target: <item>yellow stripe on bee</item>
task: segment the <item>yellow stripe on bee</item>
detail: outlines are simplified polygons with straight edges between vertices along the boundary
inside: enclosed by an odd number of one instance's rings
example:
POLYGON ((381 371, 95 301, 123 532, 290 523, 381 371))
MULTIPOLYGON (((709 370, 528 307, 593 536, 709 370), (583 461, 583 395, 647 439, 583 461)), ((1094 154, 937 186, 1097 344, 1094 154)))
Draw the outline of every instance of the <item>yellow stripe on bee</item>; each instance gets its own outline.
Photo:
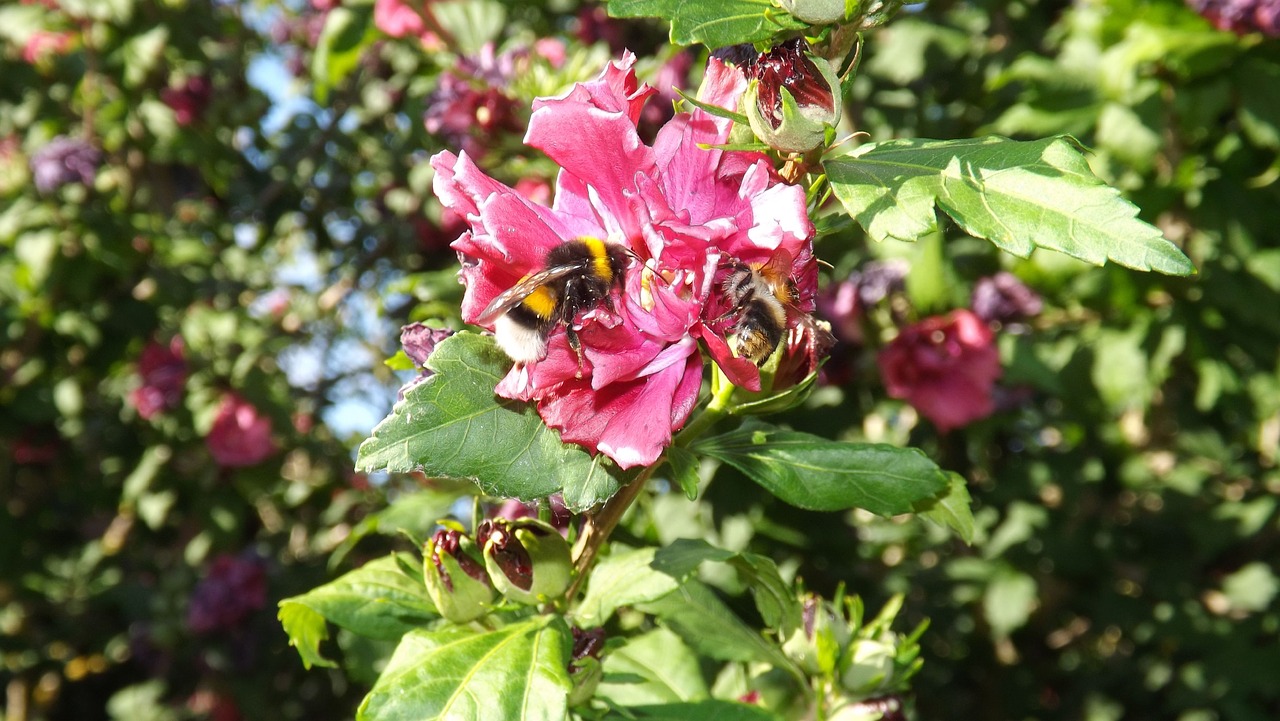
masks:
POLYGON ((605 242, 601 239, 583 236, 582 241, 588 249, 592 257, 594 275, 608 282, 613 282, 613 273, 605 242))
POLYGON ((545 319, 550 318, 554 313, 557 302, 556 295, 546 286, 539 286, 520 302, 540 318, 545 319))

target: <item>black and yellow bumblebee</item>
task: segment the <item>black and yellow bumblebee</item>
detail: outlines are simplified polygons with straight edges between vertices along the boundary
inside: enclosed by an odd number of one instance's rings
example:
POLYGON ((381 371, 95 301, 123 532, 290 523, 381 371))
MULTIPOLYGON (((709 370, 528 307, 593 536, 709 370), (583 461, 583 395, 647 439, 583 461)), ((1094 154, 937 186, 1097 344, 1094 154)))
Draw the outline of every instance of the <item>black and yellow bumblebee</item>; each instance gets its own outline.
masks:
POLYGON ((795 307, 800 299, 798 289, 792 275, 792 258, 787 252, 779 251, 765 264, 749 264, 735 259, 729 265, 729 272, 721 283, 721 291, 730 308, 719 319, 732 318, 727 335, 734 356, 747 358, 757 365, 765 363, 783 341, 791 327, 801 325, 812 328, 815 335, 823 339, 830 333, 817 325, 811 316, 795 307))
POLYGON ((480 325, 493 325, 497 345, 513 360, 520 364, 534 362, 546 356, 548 337, 558 324, 564 323, 570 346, 581 359, 581 343, 573 326, 579 313, 603 305, 612 312, 612 292, 623 285, 630 251, 624 246, 589 236, 565 242, 549 251, 544 259, 543 268, 522 278, 516 285, 495 297, 475 321, 480 325))

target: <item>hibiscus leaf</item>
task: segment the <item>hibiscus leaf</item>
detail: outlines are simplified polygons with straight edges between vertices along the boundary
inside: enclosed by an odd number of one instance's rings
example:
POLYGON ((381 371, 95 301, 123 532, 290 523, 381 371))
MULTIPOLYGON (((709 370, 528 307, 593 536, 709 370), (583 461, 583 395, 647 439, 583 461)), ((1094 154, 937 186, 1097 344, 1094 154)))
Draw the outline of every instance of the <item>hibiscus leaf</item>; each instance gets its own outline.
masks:
POLYGON ((663 704, 706 699, 709 695, 697 657, 679 637, 667 629, 659 627, 640 635, 627 639, 622 646, 610 650, 603 658, 604 676, 596 696, 615 706, 631 707, 646 704, 663 704))
POLYGON ((943 527, 953 529, 966 544, 971 544, 974 537, 975 523, 971 507, 971 499, 965 477, 953 472, 948 472, 949 483, 945 492, 917 503, 913 510, 923 517, 943 527))
POLYGON ((693 450, 713 457, 735 468, 788 504, 809 510, 830 511, 860 508, 885 516, 911 512, 917 502, 936 496, 948 487, 948 475, 920 451, 882 444, 840 442, 805 433, 785 430, 757 421, 750 421, 736 431, 696 441, 693 450))
POLYGON ((585 474, 572 476, 565 479, 562 494, 565 505, 572 513, 579 513, 586 511, 603 502, 614 495, 622 485, 621 471, 601 454, 592 459, 592 464, 585 474))
POLYGON ((827 160, 824 165, 834 192, 846 209, 874 239, 914 240, 936 228, 935 203, 967 232, 990 241, 1007 252, 1025 258, 1038 247, 1055 250, 1099 266, 1108 260, 1139 270, 1153 270, 1172 275, 1188 275, 1196 271, 1187 257, 1156 228, 1136 217, 1137 208, 1096 177, 1074 141, 1066 136, 1026 142, 990 136, 981 139, 939 140, 915 139, 893 140, 864 146, 853 154, 827 160))
POLYGON ((367 6, 336 7, 329 11, 325 18, 312 61, 312 75, 317 102, 325 104, 330 92, 337 88, 355 70, 364 51, 378 36, 373 23, 372 8, 367 6))
POLYGON ((769 0, 609 0, 608 9, 610 15, 617 18, 658 17, 671 22, 670 38, 672 42, 679 45, 703 44, 712 49, 736 44, 769 40, 783 32, 803 29, 807 26, 779 9, 769 0))
POLYGON ((435 631, 417 630, 406 633, 356 715, 360 721, 426 721, 432 719, 521 719, 525 721, 560 721, 565 718, 570 681, 567 670, 572 642, 568 626, 559 616, 543 616, 481 634, 470 628, 451 627, 435 631))
POLYGON ((596 462, 582 448, 561 443, 558 433, 546 427, 531 404, 495 397, 494 389, 511 364, 488 337, 462 331, 441 342, 426 363, 434 375, 410 389, 359 448, 356 466, 359 470, 403 472, 419 469, 431 476, 471 478, 489 495, 532 500, 586 484, 571 507, 579 508, 590 499, 616 490, 617 484, 602 483, 601 477, 611 472, 612 466, 596 462))
POLYGON ((418 569, 420 562, 404 554, 394 554, 373 561, 305 594, 280 601, 280 617, 309 618, 291 607, 304 607, 324 619, 359 635, 377 639, 392 640, 399 638, 406 632, 438 618, 438 613, 426 593, 420 570, 413 574, 405 569, 418 569))
POLYGON ((636 604, 635 609, 657 616, 664 625, 682 638, 689 646, 702 655, 719 660, 768 663, 794 673, 795 665, 778 647, 759 632, 746 624, 707 586, 696 580, 688 580, 673 592, 654 601, 636 604))

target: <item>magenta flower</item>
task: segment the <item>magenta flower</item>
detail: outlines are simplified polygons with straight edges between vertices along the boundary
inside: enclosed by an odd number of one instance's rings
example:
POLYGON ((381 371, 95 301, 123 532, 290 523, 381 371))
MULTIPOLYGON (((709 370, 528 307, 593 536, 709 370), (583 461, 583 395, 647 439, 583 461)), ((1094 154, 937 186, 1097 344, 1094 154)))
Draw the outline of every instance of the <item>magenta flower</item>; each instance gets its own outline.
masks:
POLYGON ((203 114, 212 96, 212 85, 206 77, 200 76, 192 76, 180 85, 168 87, 161 92, 161 101, 174 111, 176 123, 180 126, 188 126, 197 121, 203 114))
POLYGON ((262 415, 255 406, 233 393, 224 396, 213 424, 206 438, 206 445, 218 464, 228 468, 253 466, 263 461, 278 450, 272 436, 272 424, 270 418, 262 415))
POLYGON ((72 33, 64 32, 36 31, 28 39, 23 49, 23 60, 29 64, 38 64, 44 62, 54 56, 65 54, 71 47, 74 37, 72 33))
POLYGON ((181 402, 187 375, 187 368, 183 355, 184 345, 181 337, 174 336, 167 346, 153 341, 144 348, 139 357, 137 370, 142 384, 130 393, 129 399, 141 418, 148 420, 166 410, 174 408, 181 402))
POLYGON ((433 0, 375 0, 373 15, 375 27, 392 37, 399 38, 410 36, 418 37, 424 45, 429 47, 438 44, 439 40, 436 34, 427 29, 426 15, 427 7, 433 0))
POLYGON ((992 414, 994 408, 992 393, 995 382, 1003 373, 991 329, 973 312, 961 309, 946 316, 934 316, 905 328, 881 352, 878 359, 883 381, 890 396, 906 400, 944 433, 992 414))
MULTIPOLYGON (((652 147, 642 142, 636 128, 645 103, 655 90, 636 81, 629 52, 592 82, 579 84, 560 97, 537 99, 525 140, 561 166, 553 207, 543 207, 483 174, 466 154, 440 153, 433 160, 436 193, 445 207, 467 217, 469 230, 452 245, 465 260, 461 277, 467 288, 462 307, 463 320, 475 322, 495 297, 542 267, 549 251, 568 241, 592 237, 625 247, 631 256, 618 300, 585 311, 572 321, 583 350, 580 359, 570 346, 563 325, 551 328, 544 357, 516 365, 496 389, 499 396, 535 402, 545 423, 560 430, 562 439, 608 455, 623 468, 654 463, 692 411, 701 382, 702 362, 696 339, 717 337, 702 325, 715 283, 727 258, 764 263, 780 251, 807 263, 811 229, 802 188, 780 184, 763 154, 703 149, 727 141, 732 123, 697 110, 679 115, 661 129, 652 147)), ((746 86, 741 73, 714 60, 707 70, 701 100, 731 107, 746 86)), ((759 381, 757 368, 740 370, 759 381)))
POLYGON ((267 599, 266 569, 264 560, 250 552, 236 556, 224 554, 214 559, 205 576, 195 587, 189 600, 186 618, 187 625, 194 633, 206 633, 218 630, 230 631, 238 627, 254 612, 264 607, 267 599))

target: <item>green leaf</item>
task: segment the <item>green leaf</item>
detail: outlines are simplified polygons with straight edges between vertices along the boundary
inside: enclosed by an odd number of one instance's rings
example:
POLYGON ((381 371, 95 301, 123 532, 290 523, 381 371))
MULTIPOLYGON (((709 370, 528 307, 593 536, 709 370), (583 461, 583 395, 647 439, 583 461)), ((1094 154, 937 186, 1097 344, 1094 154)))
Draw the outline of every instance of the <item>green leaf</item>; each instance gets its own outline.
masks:
POLYGON ((794 664, 774 645, 736 616, 708 587, 696 580, 689 580, 674 591, 654 601, 635 605, 638 610, 658 617, 698 653, 711 658, 729 661, 761 661, 794 671, 794 664))
POLYGON ((709 693, 702 676, 698 657, 672 632, 661 627, 649 632, 631 639, 621 647, 610 651, 603 659, 604 677, 601 682, 597 695, 615 705, 626 706, 645 704, 658 704, 705 699, 709 693))
POLYGON ((940 526, 953 529, 966 544, 972 544, 975 531, 975 523, 971 507, 971 499, 965 478, 957 473, 947 472, 949 482, 946 491, 938 496, 924 500, 916 504, 914 511, 923 517, 940 526))
POLYGON ((936 495, 948 486, 947 475, 920 451, 887 445, 831 441, 811 434, 782 430, 760 422, 749 422, 737 430, 719 436, 698 440, 693 449, 732 466, 787 503, 808 510, 828 511, 862 508, 883 516, 912 512, 913 504, 936 495))
POLYGON ((676 590, 692 568, 681 574, 654 569, 653 562, 658 549, 650 547, 616 552, 600 560, 590 574, 589 584, 576 613, 576 620, 583 626, 601 625, 606 622, 617 608, 658 599, 676 590))
POLYGON ((696 500, 700 479, 698 458, 683 447, 672 446, 667 449, 665 456, 671 470, 672 478, 684 493, 689 500, 696 500))
POLYGON ((773 560, 762 555, 716 548, 702 539, 676 539, 668 546, 657 551, 651 565, 654 569, 678 578, 688 578, 701 563, 709 561, 727 563, 737 571, 745 586, 751 589, 765 625, 772 628, 793 629, 800 624, 801 609, 791 588, 782 578, 773 560))
POLYGON ((803 29, 808 26, 779 9, 769 0, 717 0, 713 3, 702 0, 609 0, 608 9, 610 15, 617 18, 658 17, 671 22, 670 40, 675 44, 686 45, 701 43, 712 49, 743 43, 766 41, 784 32, 803 29))
POLYGON ((762 707, 729 701, 711 699, 702 701, 656 705, 634 706, 626 708, 626 715, 616 714, 606 717, 607 719, 632 718, 647 721, 780 721, 781 717, 762 707))
POLYGON ((325 18, 324 26, 317 41, 312 63, 313 86, 317 102, 324 106, 328 101, 329 93, 343 82, 358 66, 362 52, 376 37, 372 21, 372 5, 353 5, 349 7, 336 7, 329 11, 325 18))
POLYGON ((309 658, 303 644, 313 653, 322 636, 315 633, 315 617, 299 610, 304 607, 313 614, 362 636, 378 639, 394 640, 408 631, 437 619, 438 614, 426 593, 422 578, 406 572, 406 568, 416 569, 419 562, 406 554, 393 554, 371 562, 305 594, 281 600, 279 616, 306 663, 309 658), (302 635, 296 637, 289 627, 292 623, 302 635))
POLYGON ((305 668, 320 667, 337 667, 336 663, 324 657, 319 650, 320 643, 328 638, 328 629, 324 616, 302 604, 292 603, 287 599, 281 602, 278 618, 290 640, 290 644, 298 650, 305 668))
POLYGON ((1187 275, 1196 271, 1186 256, 1154 227, 1136 218, 1137 208, 1096 177, 1074 142, 1062 137, 1026 142, 991 136, 985 138, 941 141, 922 139, 893 140, 861 147, 854 153, 824 162, 833 190, 846 209, 874 239, 913 240, 936 229, 935 203, 966 231, 1022 258, 1038 247, 1054 250, 1100 266, 1106 259, 1137 270, 1153 270, 1172 275, 1187 275))
POLYGON ((565 489, 566 504, 573 511, 582 511, 608 498, 617 488, 617 481, 602 482, 610 467, 579 448, 561 443, 558 434, 544 425, 531 404, 494 397, 493 390, 511 363, 489 338, 463 331, 441 342, 426 364, 436 374, 410 390, 358 449, 357 469, 403 472, 421 468, 427 475, 474 479, 486 494, 530 501, 565 489))
POLYGON ((356 717, 362 721, 404 721, 516 719, 523 721, 564 721, 570 684, 567 668, 572 644, 570 631, 562 618, 549 616, 511 625, 485 634, 469 628, 454 627, 436 631, 416 630, 405 635, 375 686, 363 701, 356 717))
POLYGON ((991 580, 985 591, 983 598, 983 611, 995 638, 1004 638, 1025 624, 1035 606, 1037 599, 1037 584, 1032 577, 1014 569, 1002 567, 991 580))

